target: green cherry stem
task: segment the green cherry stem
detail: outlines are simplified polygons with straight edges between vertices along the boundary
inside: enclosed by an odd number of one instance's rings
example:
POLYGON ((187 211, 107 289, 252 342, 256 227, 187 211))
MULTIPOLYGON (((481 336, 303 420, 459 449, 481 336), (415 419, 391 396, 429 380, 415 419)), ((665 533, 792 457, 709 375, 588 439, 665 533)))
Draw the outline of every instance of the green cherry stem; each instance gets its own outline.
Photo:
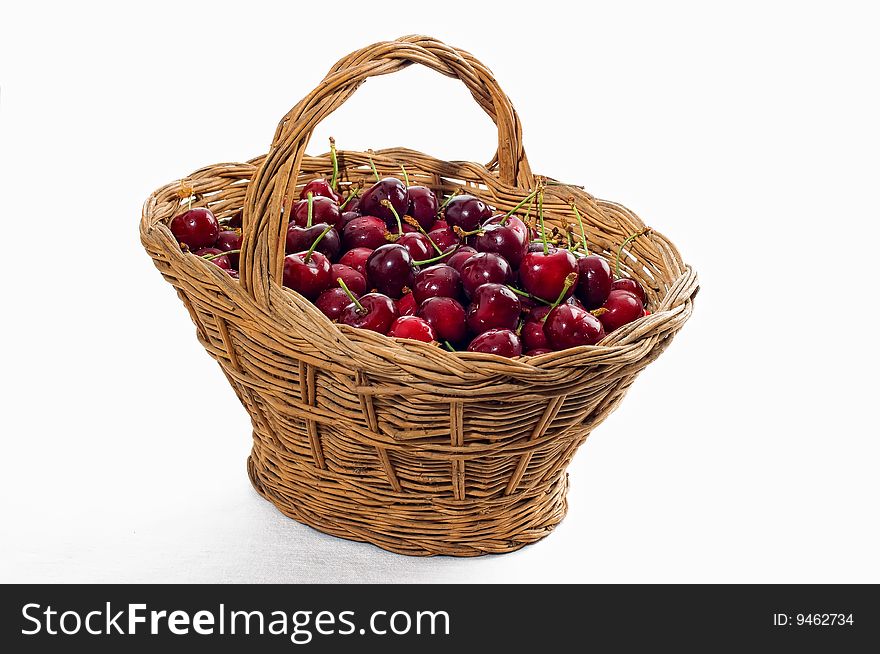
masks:
POLYGON ((411 263, 415 266, 420 266, 436 262, 441 260, 454 253, 459 249, 460 245, 454 248, 447 251, 443 253, 436 257, 426 260, 418 261, 414 261, 411 263))
POLYGON ((308 208, 307 219, 307 223, 306 227, 311 227, 313 219, 313 194, 310 190, 307 194, 308 208))
POLYGON ((507 285, 507 288, 519 296, 527 298, 541 303, 549 306, 552 304, 547 301, 532 295, 526 292, 522 291, 511 285, 507 285))
POLYGON ((623 250, 628 244, 637 238, 648 233, 651 228, 647 228, 631 235, 623 241, 617 252, 615 266, 615 277, 620 278, 620 262, 623 250))
MULTIPOLYGON (((557 299, 551 306, 551 311, 561 304, 569 289, 576 283, 578 275, 575 271, 566 276, 563 287, 557 299)), ((550 313, 550 310, 541 320, 542 324, 545 322, 550 313)))
POLYGON ((407 172, 403 164, 399 164, 404 177, 404 182, 407 187, 409 186, 409 180, 407 172))
POLYGON ((574 198, 570 198, 570 202, 572 209, 575 214, 579 224, 581 234, 582 246, 586 254, 589 254, 585 232, 585 229, 582 217, 574 201, 574 198))
POLYGON ((456 351, 454 347, 446 340, 444 340, 443 343, 444 345, 449 351, 454 352, 456 351))
POLYGON ((432 246, 438 254, 442 254, 443 252, 430 236, 418 222, 416 219, 408 215, 404 215, 403 221, 409 225, 414 227, 423 235, 428 239, 432 246))
POLYGON ((358 313, 362 315, 367 313, 367 309, 360 303, 358 299, 347 286, 341 277, 337 277, 337 281, 339 285, 344 291, 356 306, 358 313))
POLYGON ((239 249, 231 250, 213 254, 209 254, 201 255, 206 261, 211 261, 222 256, 233 254, 238 254, 242 251, 239 249))
POLYGON ((380 177, 377 169, 371 155, 368 154, 368 156, 369 162, 376 179, 376 182, 380 181, 380 177))
POLYGON ((537 187, 536 190, 532 192, 522 200, 512 209, 506 213, 503 219, 500 223, 501 225, 505 224, 507 219, 520 209, 528 202, 529 202, 538 194, 539 190, 537 187))
POLYGON ((549 249, 545 227, 543 208, 543 181, 540 181, 537 190, 538 194, 537 199, 539 220, 540 222, 543 246, 543 252, 546 257, 549 253, 549 249))
POLYGON ((333 171, 330 183, 331 190, 337 191, 338 178, 339 170, 335 140, 333 136, 329 137, 331 158, 333 171))
POLYGON ((461 189, 456 189, 450 196, 446 198, 439 208, 437 213, 440 214, 446 207, 453 198, 462 193, 461 189))
POLYGON ((402 236, 403 232, 401 218, 392 204, 388 199, 384 199, 380 201, 381 205, 391 210, 396 220, 398 228, 398 234, 402 236))
POLYGON ((308 263, 312 254, 317 246, 327 233, 332 229, 333 229, 333 225, 328 225, 316 239, 313 243, 310 248, 307 252, 304 258, 304 263, 308 263))

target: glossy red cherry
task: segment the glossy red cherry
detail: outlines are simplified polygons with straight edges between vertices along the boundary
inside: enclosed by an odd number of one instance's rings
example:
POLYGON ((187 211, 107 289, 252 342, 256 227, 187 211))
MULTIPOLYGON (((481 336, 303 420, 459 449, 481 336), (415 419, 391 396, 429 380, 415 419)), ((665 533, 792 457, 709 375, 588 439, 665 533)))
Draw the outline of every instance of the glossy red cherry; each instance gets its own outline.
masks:
POLYGON ((526 351, 524 355, 527 356, 536 356, 549 353, 554 350, 547 348, 537 348, 530 350, 526 351))
POLYGON ((235 213, 219 222, 222 222, 223 227, 230 229, 238 229, 242 228, 243 210, 239 208, 235 213))
MULTIPOLYGON (((315 241, 330 226, 325 223, 315 223, 310 227, 302 227, 292 222, 287 229, 285 252, 288 254, 309 249, 315 241)), ((341 242, 338 232, 334 229, 330 229, 321 239, 315 249, 332 260, 337 257, 341 249, 341 242)))
POLYGON ((395 320, 388 333, 389 337, 406 338, 427 342, 437 341, 435 332, 432 326, 424 319, 414 316, 401 316, 395 320))
POLYGON ((491 209, 481 200, 471 195, 464 194, 453 197, 446 205, 444 215, 445 219, 449 226, 457 226, 466 231, 472 231, 476 229, 485 221, 491 217, 491 209))
POLYGON ((401 297, 406 289, 412 289, 414 282, 413 260, 408 251, 405 247, 396 243, 388 243, 375 249, 367 260, 366 265, 366 277, 371 287, 388 296, 396 299, 401 297))
POLYGON ((611 290, 624 290, 632 293, 641 300, 643 306, 647 307, 647 295, 641 284, 636 280, 629 278, 621 278, 614 281, 611 285, 611 290))
POLYGON ((331 199, 338 205, 342 203, 344 199, 342 195, 332 189, 329 182, 322 178, 318 178, 307 183, 301 191, 300 196, 301 199, 307 199, 309 191, 313 194, 313 197, 325 197, 331 199))
POLYGON ((598 312, 598 317, 607 332, 611 332, 618 328, 643 316, 644 310, 641 300, 634 294, 627 290, 612 290, 602 308, 607 310, 603 312, 598 312))
POLYGON ((396 224, 396 219, 392 210, 382 204, 382 200, 388 200, 400 217, 404 216, 408 208, 408 197, 407 190, 403 182, 396 178, 389 177, 380 180, 361 194, 359 208, 362 214, 377 217, 389 224, 396 224))
POLYGON ((506 329, 490 329, 474 338, 468 347, 468 351, 488 353, 510 358, 522 355, 522 346, 520 340, 513 331, 506 329))
POLYGON ((331 282, 331 263, 321 252, 313 251, 306 262, 307 251, 288 255, 284 258, 283 275, 283 285, 294 290, 310 300, 314 300, 331 282))
POLYGON ((437 229, 435 228, 428 233, 429 238, 443 251, 460 243, 460 237, 450 228, 437 229))
MULTIPOLYGON (((223 251, 240 250, 242 242, 242 236, 240 231, 226 230, 221 230, 216 241, 215 247, 223 251)), ((240 256, 238 252, 226 255, 233 269, 238 269, 240 256)))
POLYGON ((551 311, 554 307, 544 304, 537 304, 530 310, 528 318, 529 321, 535 321, 539 322, 543 324, 544 317, 551 311))
POLYGON ((420 304, 431 297, 449 297, 457 300, 461 295, 462 289, 460 275, 457 270, 446 264, 437 264, 422 270, 416 275, 412 289, 416 302, 420 304))
POLYGON ((439 219, 434 222, 434 223, 429 231, 436 230, 444 230, 449 228, 449 224, 445 220, 439 219))
MULTIPOLYGON (((567 277, 573 273, 577 274, 578 266, 577 261, 571 252, 566 249, 550 247, 546 255, 543 249, 536 252, 528 252, 523 258, 519 271, 519 276, 522 287, 525 291, 536 297, 549 302, 555 302, 563 290, 567 277)), ((574 289, 570 287, 565 297, 570 296, 574 289)))
POLYGON ((346 285, 356 296, 360 296, 366 292, 366 278, 362 273, 347 265, 338 263, 331 266, 331 277, 330 286, 338 286, 337 280, 341 278, 346 285))
POLYGON ((209 247, 207 248, 201 248, 195 251, 194 254, 203 258, 217 266, 225 270, 233 268, 228 257, 232 255, 225 255, 223 250, 215 247, 209 247))
POLYGON ((514 216, 507 218, 503 214, 491 218, 482 224, 482 233, 475 236, 474 241, 474 247, 481 252, 494 252, 505 258, 513 268, 518 268, 528 250, 529 236, 529 229, 520 219, 514 216))
POLYGON ((405 233, 396 240, 395 243, 404 246, 409 252, 413 260, 420 261, 427 260, 436 254, 427 236, 416 231, 405 233))
POLYGON ((449 256, 445 261, 446 264, 454 268, 460 272, 463 265, 472 255, 478 253, 473 247, 467 246, 462 246, 457 249, 455 253, 449 256))
POLYGON ((479 334, 491 329, 515 329, 519 321, 520 313, 520 303, 518 297, 508 288, 504 284, 488 283, 480 286, 474 291, 471 303, 468 308, 466 316, 468 328, 475 334, 479 334))
POLYGON ((541 322, 532 320, 524 322, 520 335, 524 348, 527 352, 538 349, 548 349, 550 347, 549 342, 544 331, 544 326, 541 322))
POLYGON ((348 266, 352 268, 366 277, 366 262, 373 250, 372 248, 356 247, 345 252, 340 258, 338 263, 348 266))
MULTIPOLYGON (((319 196, 314 196, 312 200, 312 224, 319 223, 324 223, 337 226, 341 219, 341 213, 336 202, 327 197, 319 196)), ((303 227, 308 226, 308 199, 298 201, 293 204, 291 222, 303 227)))
POLYGON ((506 284, 511 282, 515 276, 508 261, 498 254, 485 252, 475 254, 466 260, 461 268, 461 280, 465 294, 470 297, 479 286, 487 283, 506 284))
POLYGON ((347 250, 363 247, 374 249, 389 242, 387 238, 388 232, 387 227, 383 220, 370 216, 363 216, 351 220, 345 227, 343 231, 343 247, 347 250))
POLYGON ((415 316, 418 309, 418 305, 413 294, 411 293, 405 293, 397 302, 398 313, 402 316, 415 316))
POLYGON ((340 221, 337 225, 337 229, 342 232, 347 224, 356 218, 360 217, 359 213, 352 211, 344 211, 341 215, 340 221))
POLYGON ((315 301, 316 307, 330 319, 336 321, 338 320, 342 312, 352 301, 346 292, 340 287, 330 287, 322 292, 315 301))
POLYGON ((601 257, 594 255, 578 258, 578 284, 576 288, 576 294, 586 309, 591 310, 602 306, 611 291, 613 277, 610 265, 601 257))
POLYGON ((187 245, 190 250, 195 250, 206 247, 210 247, 214 245, 218 237, 220 229, 218 221, 210 210, 206 208, 194 208, 174 217, 170 224, 170 230, 179 243, 187 245))
POLYGON ((345 307, 341 313, 338 322, 358 328, 371 330, 383 334, 387 334, 391 326, 398 316, 397 308, 393 300, 387 296, 379 293, 368 293, 345 307))
POLYGON ((408 187, 407 191, 408 199, 408 206, 406 213, 416 220, 423 229, 427 231, 430 230, 436 219, 438 210, 438 203, 437 198, 433 191, 426 187, 417 185, 408 187))
POLYGON ((593 345, 600 341, 605 335, 602 323, 588 311, 569 304, 561 304, 548 313, 544 326, 544 330, 551 347, 556 350, 560 350, 583 345, 593 345))
POLYGON ((339 208, 345 212, 349 212, 354 213, 358 215, 362 215, 362 212, 360 210, 360 198, 356 196, 356 197, 347 198, 347 201, 343 201, 339 208))
POLYGON ((434 297, 426 300, 419 308, 416 315, 424 319, 432 325, 439 341, 447 341, 453 344, 458 344, 465 340, 467 333, 465 310, 456 300, 446 297, 434 297))

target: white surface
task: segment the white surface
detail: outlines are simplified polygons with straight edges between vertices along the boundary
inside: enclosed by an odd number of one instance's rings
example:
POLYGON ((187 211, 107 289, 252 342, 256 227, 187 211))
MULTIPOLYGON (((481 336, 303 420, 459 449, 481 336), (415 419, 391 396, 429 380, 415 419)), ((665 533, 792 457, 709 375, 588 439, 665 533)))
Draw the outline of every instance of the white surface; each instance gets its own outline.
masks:
MULTIPOLYGON (((3 250, 0 581, 297 581, 880 582, 878 530, 877 323, 878 123, 876 22, 856 4, 747 3, 716 11, 704 4, 508 3, 500 18, 487 3, 334 4, 331 19, 299 14, 292 3, 150 3, 128 5, 6 3, 0 11, 0 180, 3 250), (549 539, 516 554, 472 560, 410 559, 322 535, 283 517, 251 490, 245 474, 250 422, 216 365, 197 344, 190 318, 137 242, 140 205, 153 189, 206 164, 246 159, 266 151, 277 119, 316 84, 336 59, 370 42, 414 32, 429 33, 472 52, 491 67, 520 112, 533 170, 587 186, 595 195, 623 202, 672 239, 700 273, 703 288, 693 318, 667 353, 642 375, 618 411, 596 431, 572 463, 569 516, 549 539)), ((371 81, 315 134, 312 151, 323 152, 329 133, 349 150, 404 145, 445 158, 488 160, 495 131, 460 84, 413 67, 401 74, 371 81)))

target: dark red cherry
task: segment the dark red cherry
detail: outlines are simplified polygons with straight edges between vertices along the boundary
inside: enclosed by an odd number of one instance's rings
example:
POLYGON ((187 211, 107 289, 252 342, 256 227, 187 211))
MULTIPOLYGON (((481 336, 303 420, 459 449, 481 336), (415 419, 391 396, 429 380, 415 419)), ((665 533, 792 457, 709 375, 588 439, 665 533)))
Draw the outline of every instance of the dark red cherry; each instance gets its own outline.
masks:
POLYGON ((437 198, 433 191, 426 187, 417 185, 408 187, 407 191, 408 199, 408 207, 406 213, 416 220, 424 230, 429 231, 436 220, 438 208, 438 203, 437 198))
POLYGON ((474 292, 466 316, 468 328, 475 334, 479 334, 491 329, 515 329, 518 323, 520 314, 520 303, 518 297, 508 288, 504 284, 487 283, 478 287, 474 292))
POLYGON ((395 243, 388 243, 375 249, 367 260, 366 265, 366 277, 371 287, 388 296, 397 299, 403 295, 405 289, 412 289, 414 281, 413 260, 406 247, 395 243))
MULTIPOLYGON (((344 210, 346 212, 356 213, 358 215, 362 215, 362 212, 360 210, 360 197, 353 197, 347 201, 346 204, 343 200, 344 205, 345 203, 344 210)), ((339 206, 342 208, 342 205, 339 206)))
POLYGON ((491 209, 481 200, 471 195, 464 194, 456 196, 446 204, 444 215, 449 226, 457 226, 466 231, 472 231, 476 229, 492 215, 491 209))
POLYGON ((283 273, 283 285, 296 291, 308 299, 313 300, 331 283, 331 263, 322 253, 315 251, 310 255, 309 260, 305 261, 307 252, 303 252, 287 255, 284 260, 283 273))
POLYGON ((300 196, 301 199, 307 199, 309 191, 313 194, 313 197, 325 197, 331 199, 338 205, 342 203, 344 199, 342 195, 332 189, 329 182, 322 178, 318 178, 307 183, 301 191, 300 196))
POLYGON ((530 242, 527 249, 527 252, 536 252, 543 251, 543 242, 530 242))
POLYGON ((346 251, 340 258, 338 263, 348 266, 352 268, 366 277, 366 261, 373 252, 373 248, 357 247, 346 251))
POLYGON ((427 342, 437 341, 435 332, 432 326, 424 319, 414 316, 401 316, 395 320, 388 333, 389 337, 406 338, 427 342))
POLYGON ((244 210, 240 209, 233 214, 222 221, 223 227, 230 229, 238 229, 242 228, 242 221, 243 211, 244 210))
POLYGON ((359 213, 352 211, 344 211, 341 215, 340 221, 337 225, 337 230, 343 231, 346 225, 350 222, 356 218, 360 217, 359 213))
POLYGON ((239 279, 239 274, 238 270, 232 269, 225 270, 231 277, 235 279, 239 279))
POLYGON ((518 268, 528 249, 529 231, 526 225, 518 218, 514 216, 505 219, 505 215, 499 215, 491 218, 482 224, 482 233, 474 236, 474 247, 481 252, 494 252, 507 259, 513 268, 518 268))
POLYGON ((457 234, 450 228, 444 228, 440 229, 434 229, 428 233, 429 238, 443 251, 444 251, 450 247, 460 244, 460 240, 457 234))
POLYGON ((366 291, 366 278, 362 273, 347 265, 338 263, 331 266, 331 277, 330 286, 338 286, 338 279, 342 279, 351 292, 358 296, 363 295, 366 291))
POLYGON ((405 293, 397 302, 397 306, 400 316, 414 316, 418 310, 418 305, 413 294, 411 293, 405 293))
POLYGON ((233 268, 228 257, 232 255, 223 255, 224 250, 214 247, 208 247, 206 248, 201 248, 195 251, 194 254, 204 258, 211 263, 225 270, 233 268))
MULTIPOLYGON (((578 267, 577 261, 571 252, 566 249, 550 247, 546 255, 543 250, 535 252, 529 252, 524 256, 519 271, 519 276, 522 287, 525 291, 536 297, 549 302, 555 302, 561 293, 570 274, 577 273, 578 267)), ((568 289, 565 297, 570 296, 574 290, 573 286, 568 289)))
POLYGON ((563 304, 550 311, 544 324, 544 331, 552 349, 560 350, 583 345, 594 345, 604 337, 605 333, 602 323, 588 311, 569 304, 563 304))
POLYGON ((528 351, 539 349, 546 349, 550 347, 549 342, 544 331, 544 326, 540 321, 529 320, 524 323, 520 334, 524 349, 528 351))
POLYGON ((529 311, 528 321, 535 321, 539 322, 543 324, 543 319, 550 311, 553 307, 548 305, 542 304, 537 304, 529 311))
POLYGON ((453 344, 460 343, 465 340, 467 333, 465 310, 456 300, 446 297, 433 297, 426 300, 418 309, 417 315, 431 324, 439 341, 448 341, 453 344))
POLYGON ((437 219, 434 223, 429 231, 434 230, 444 230, 448 228, 449 224, 444 220, 437 219))
POLYGON ((388 232, 386 224, 381 219, 370 216, 363 216, 351 220, 345 227, 343 231, 343 247, 347 250, 363 247, 374 249, 388 243, 387 236, 388 232))
POLYGON ((474 338, 468 347, 468 351, 488 353, 510 358, 522 355, 522 346, 520 340, 513 331, 506 329, 490 329, 474 338))
POLYGON ((647 307, 647 295, 641 284, 636 280, 629 278, 621 278, 614 281, 611 285, 611 290, 624 290, 632 293, 641 300, 643 306, 647 307))
POLYGON ((406 232, 395 241, 395 243, 404 246, 409 252, 413 260, 422 261, 429 259, 436 254, 427 236, 416 231, 417 232, 406 232))
POLYGON ((407 223, 402 222, 402 232, 395 223, 389 226, 388 227, 388 232, 394 235, 413 233, 420 233, 417 227, 415 227, 407 223))
POLYGON ((383 334, 387 334, 391 326, 398 316, 398 312, 394 301, 387 296, 380 293, 369 293, 359 298, 357 303, 352 302, 344 308, 339 318, 339 322, 353 327, 371 330, 383 334))
MULTIPOLYGON (((323 196, 313 196, 312 219, 312 224, 319 223, 332 224, 334 227, 338 225, 341 219, 341 214, 338 206, 335 201, 323 196)), ((306 227, 308 223, 308 200, 300 200, 293 204, 291 222, 296 224, 302 227, 306 227)))
POLYGON ((627 290, 612 290, 603 306, 607 311, 600 313, 599 318, 607 333, 611 332, 618 328, 643 316, 644 310, 641 299, 627 290))
POLYGON ((352 301, 346 292, 340 287, 331 287, 322 292, 315 301, 316 307, 329 318, 334 321, 338 320, 342 312, 352 301))
MULTIPOLYGON (((286 236, 286 253, 292 253, 309 249, 315 241, 330 226, 325 223, 316 223, 309 227, 302 227, 292 222, 288 228, 286 236)), ((332 260, 337 257, 341 249, 341 242, 338 232, 334 229, 330 229, 316 246, 316 250, 332 260)))
POLYGON ((578 283, 576 289, 576 295, 582 301, 585 308, 591 310, 602 306, 611 290, 613 278, 611 268, 604 258, 594 255, 578 258, 578 283))
POLYGON ((396 178, 389 177, 380 180, 361 194, 359 208, 362 214, 377 217, 389 224, 396 224, 396 219, 392 210, 382 204, 382 200, 388 200, 401 218, 405 215, 408 208, 408 199, 407 190, 403 182, 396 178))
MULTIPOLYGON (((219 231, 219 234, 215 246, 221 250, 226 251, 241 249, 242 237, 240 231, 226 230, 219 231)), ((238 252, 232 254, 228 254, 227 257, 233 269, 238 269, 240 257, 238 252)))
POLYGON ((469 246, 460 246, 456 252, 444 260, 446 264, 461 272, 461 268, 464 263, 468 259, 474 254, 476 254, 476 250, 469 246))
POLYGON ((461 280, 465 294, 470 297, 479 286, 487 283, 506 284, 511 282, 515 276, 508 261, 498 254, 485 252, 474 254, 465 261, 461 268, 461 280))
POLYGON ((416 302, 420 304, 431 297, 449 297, 457 300, 461 295, 462 289, 460 275, 457 270, 446 264, 437 264, 422 270, 416 275, 412 289, 416 302))
POLYGON ((524 355, 527 356, 536 356, 549 353, 554 350, 547 348, 537 348, 535 349, 526 351, 524 355))
POLYGON ((218 221, 210 210, 206 208, 194 208, 174 217, 170 224, 170 230, 179 243, 187 245, 190 250, 196 250, 201 248, 214 246, 220 230, 218 221))

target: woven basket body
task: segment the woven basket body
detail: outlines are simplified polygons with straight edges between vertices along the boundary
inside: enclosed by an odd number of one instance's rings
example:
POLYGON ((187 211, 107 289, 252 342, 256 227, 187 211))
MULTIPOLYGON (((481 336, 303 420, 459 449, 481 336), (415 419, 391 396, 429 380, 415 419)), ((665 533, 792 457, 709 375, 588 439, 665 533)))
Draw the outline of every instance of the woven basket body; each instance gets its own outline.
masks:
MULTIPOLYGON (((337 63, 319 87, 281 120, 269 153, 248 163, 210 165, 185 178, 196 194, 195 206, 208 206, 220 218, 243 210, 244 232, 239 281, 199 257, 182 252, 166 225, 181 211, 180 180, 157 190, 145 204, 141 225, 141 241, 165 279, 175 287, 195 324, 199 341, 219 363, 252 419, 254 443, 247 470, 256 489, 288 516, 325 532, 409 555, 474 555, 511 551, 542 538, 565 516, 568 462, 592 430, 614 410, 639 372, 665 349, 692 311, 698 280, 670 242, 654 230, 633 241, 624 252, 620 268, 647 288, 652 314, 613 332, 599 345, 515 360, 477 353, 453 353, 425 343, 394 339, 332 323, 304 298, 280 285, 286 223, 282 209, 307 181, 331 173, 330 155, 314 157, 303 154, 315 125, 344 102, 365 79, 419 63, 462 81, 499 128, 499 150, 489 165, 442 161, 407 149, 338 153, 342 182, 371 180, 370 157, 381 175, 399 175, 403 163, 411 181, 444 193, 467 188, 501 210, 512 209, 536 185, 522 149, 519 118, 487 69, 470 55, 426 37, 412 36, 363 48, 337 63)), ((590 250, 612 259, 625 237, 646 228, 636 216, 618 204, 597 200, 580 188, 549 183, 543 207, 549 224, 572 223, 571 197, 584 218, 590 250)))

